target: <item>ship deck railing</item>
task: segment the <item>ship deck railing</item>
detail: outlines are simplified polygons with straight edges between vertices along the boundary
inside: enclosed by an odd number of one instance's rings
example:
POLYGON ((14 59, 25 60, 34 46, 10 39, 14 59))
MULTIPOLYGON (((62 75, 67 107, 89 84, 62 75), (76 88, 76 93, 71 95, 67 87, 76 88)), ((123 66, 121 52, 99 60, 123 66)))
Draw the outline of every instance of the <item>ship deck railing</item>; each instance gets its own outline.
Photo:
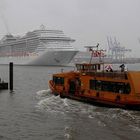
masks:
POLYGON ((101 72, 95 71, 92 71, 88 72, 83 72, 87 75, 88 75, 96 77, 104 77, 114 79, 118 79, 127 80, 128 79, 127 74, 127 72, 122 72, 118 71, 110 72, 103 71, 101 72))

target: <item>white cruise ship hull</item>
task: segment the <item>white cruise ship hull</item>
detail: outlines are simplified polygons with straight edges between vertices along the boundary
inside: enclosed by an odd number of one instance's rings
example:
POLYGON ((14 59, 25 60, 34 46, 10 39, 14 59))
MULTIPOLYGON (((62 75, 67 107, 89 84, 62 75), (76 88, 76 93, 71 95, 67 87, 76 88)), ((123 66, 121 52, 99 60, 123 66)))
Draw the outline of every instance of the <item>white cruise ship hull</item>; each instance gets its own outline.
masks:
POLYGON ((78 51, 72 50, 74 51, 56 51, 52 50, 54 51, 46 51, 40 54, 36 55, 25 56, 19 57, 21 56, 13 57, 0 57, 0 64, 10 64, 8 63, 12 62, 16 65, 27 65, 44 66, 64 66, 69 64, 72 59, 78 51))
POLYGON ((10 34, 5 35, 0 41, 0 64, 9 64, 9 62, 12 62, 17 65, 27 65, 46 66, 58 66, 67 65, 72 59, 76 54, 78 51, 70 44, 76 40, 72 39, 64 34, 63 31, 59 30, 49 30, 44 27, 46 26, 41 26, 41 28, 33 31, 28 32, 23 36, 14 36, 10 34))

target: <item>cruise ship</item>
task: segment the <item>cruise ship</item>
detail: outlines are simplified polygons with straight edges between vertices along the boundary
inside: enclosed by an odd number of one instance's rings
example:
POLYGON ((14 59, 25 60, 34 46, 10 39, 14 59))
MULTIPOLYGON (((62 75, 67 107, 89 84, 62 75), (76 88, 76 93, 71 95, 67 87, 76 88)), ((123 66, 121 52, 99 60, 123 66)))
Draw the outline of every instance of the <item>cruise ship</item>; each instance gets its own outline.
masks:
POLYGON ((48 30, 43 24, 39 29, 29 32, 27 32, 24 36, 20 37, 14 36, 10 34, 4 36, 0 41, 0 64, 9 64, 9 62, 12 62, 17 65, 27 65, 54 66, 63 66, 69 64, 78 51, 70 44, 75 41, 75 40, 68 37, 60 30, 48 30))

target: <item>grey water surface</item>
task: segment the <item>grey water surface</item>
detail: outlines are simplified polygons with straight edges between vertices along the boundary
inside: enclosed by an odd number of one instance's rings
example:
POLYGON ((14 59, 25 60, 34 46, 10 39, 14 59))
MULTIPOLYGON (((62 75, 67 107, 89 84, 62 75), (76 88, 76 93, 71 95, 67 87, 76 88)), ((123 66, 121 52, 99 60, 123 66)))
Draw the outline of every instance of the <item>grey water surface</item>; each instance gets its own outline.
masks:
MULTIPOLYGON (((48 87, 48 81, 50 80, 53 73, 60 72, 62 68, 65 71, 73 70, 73 67, 46 67, 26 66, 14 66, 14 89, 13 93, 8 90, 0 91, 0 140, 140 140, 140 111, 125 110, 117 108, 109 108, 96 106, 72 100, 68 99, 63 99, 58 96, 52 96, 48 87)), ((5 65, 0 65, 0 77, 6 81, 8 81, 9 75, 9 67, 5 65)), ((129 70, 133 69, 140 70, 140 64, 132 64, 127 66, 129 70)))

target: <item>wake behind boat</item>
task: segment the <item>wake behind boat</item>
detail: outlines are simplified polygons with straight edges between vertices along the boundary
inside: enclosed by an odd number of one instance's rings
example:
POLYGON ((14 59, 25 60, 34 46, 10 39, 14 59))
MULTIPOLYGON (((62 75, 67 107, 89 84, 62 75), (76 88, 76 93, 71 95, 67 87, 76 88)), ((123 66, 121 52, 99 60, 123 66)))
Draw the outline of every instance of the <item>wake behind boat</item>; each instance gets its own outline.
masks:
POLYGON ((53 65, 57 66, 66 65, 71 61, 78 51, 71 46, 71 43, 75 41, 75 40, 68 37, 60 30, 47 30, 43 24, 40 29, 32 31, 33 32, 27 32, 25 36, 21 37, 17 37, 10 34, 7 35, 2 38, 0 42, 0 64, 9 64, 9 62, 12 62, 17 65, 53 65))

